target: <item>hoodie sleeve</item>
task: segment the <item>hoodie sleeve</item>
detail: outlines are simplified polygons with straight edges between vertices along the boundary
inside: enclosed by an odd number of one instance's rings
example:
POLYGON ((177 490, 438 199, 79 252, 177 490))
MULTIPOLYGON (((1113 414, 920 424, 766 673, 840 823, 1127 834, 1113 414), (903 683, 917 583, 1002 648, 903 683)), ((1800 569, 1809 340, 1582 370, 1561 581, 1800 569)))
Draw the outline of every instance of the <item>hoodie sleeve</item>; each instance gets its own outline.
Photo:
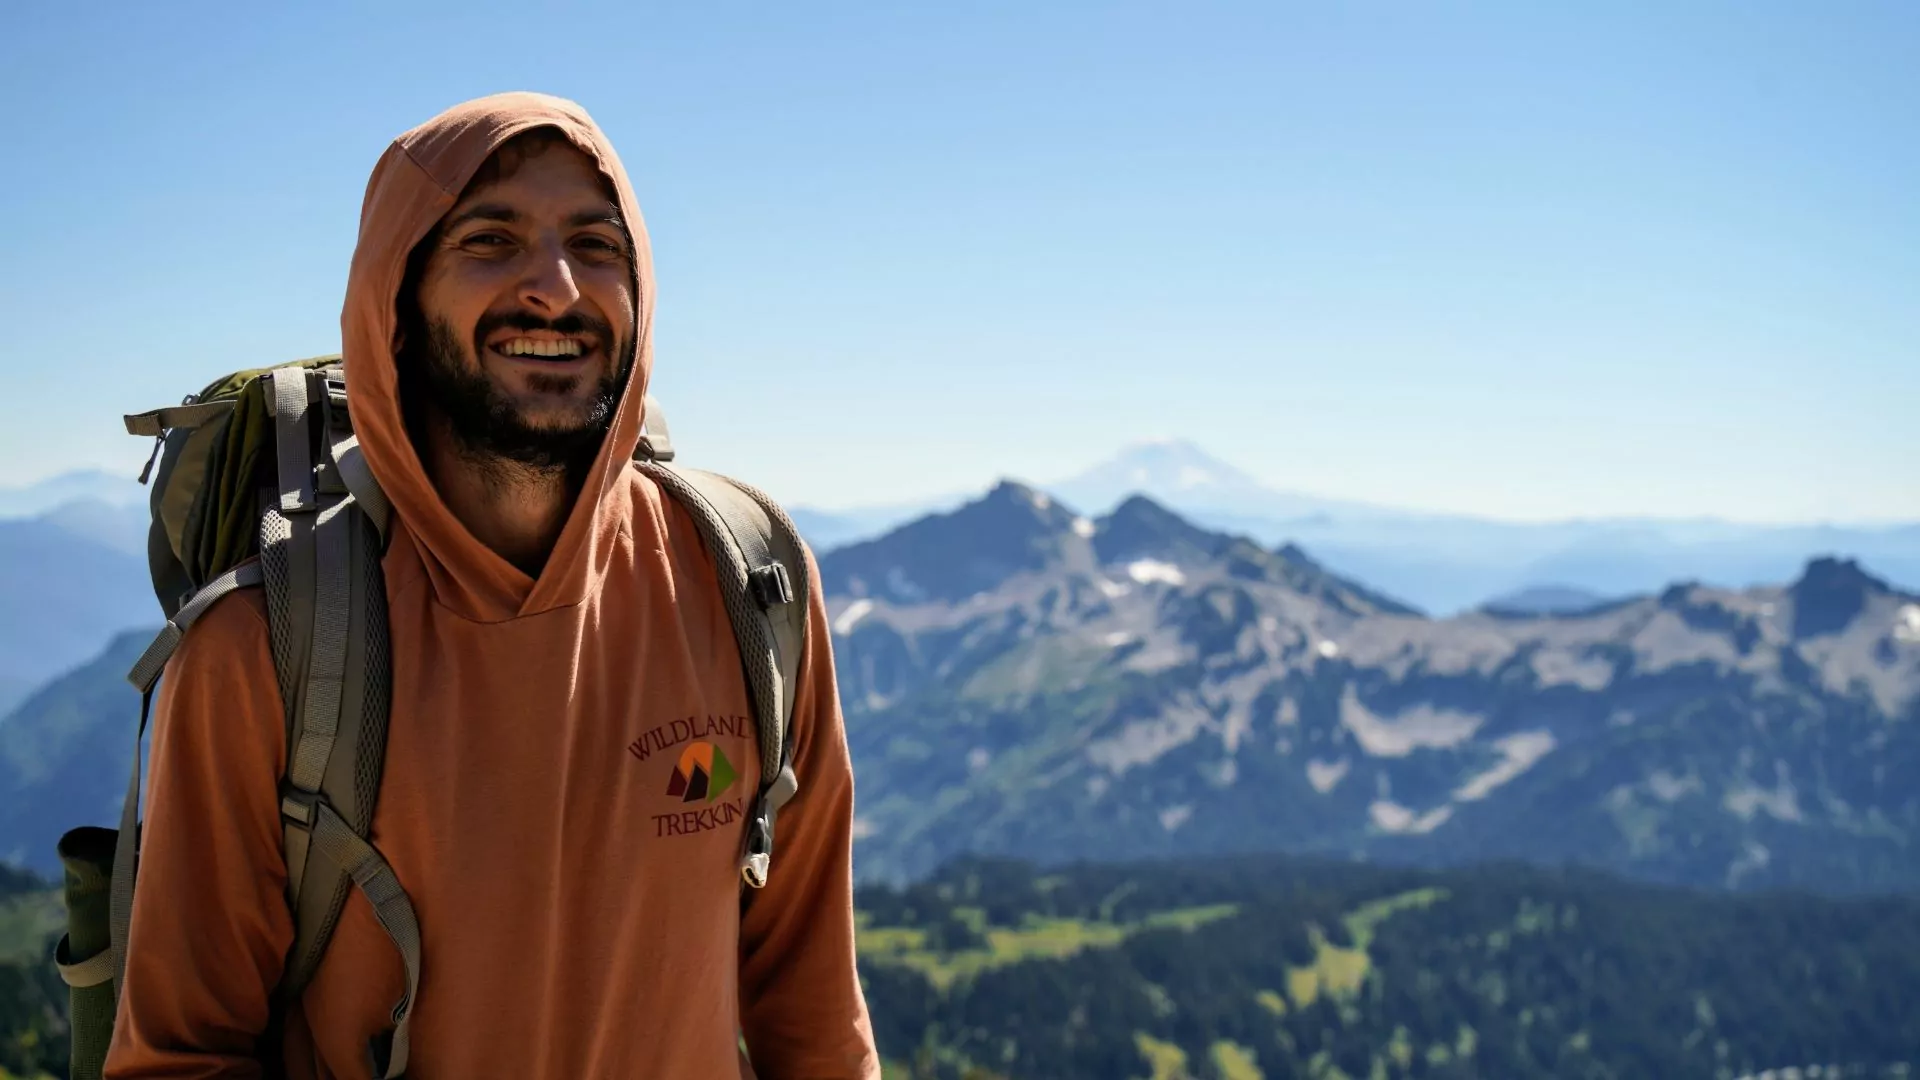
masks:
POLYGON ((284 755, 284 720, 271 657, 262 595, 249 589, 214 604, 187 633, 165 671, 157 702, 148 792, 127 965, 105 1076, 111 1080, 141 1077, 196 1078, 257 1077, 263 1072, 255 1047, 269 1020, 269 999, 293 936, 278 811, 278 780, 284 755))
MULTIPOLYGON (((836 685, 824 600, 818 588, 811 590, 806 647, 793 711, 794 767, 800 782, 795 796, 778 814, 768 885, 752 893, 742 919, 741 995, 744 1035, 754 1074, 763 1080, 869 1080, 880 1076, 879 1060, 856 967, 852 886, 853 777, 836 685)), ((806 552, 812 582, 821 580, 811 552, 806 552)))

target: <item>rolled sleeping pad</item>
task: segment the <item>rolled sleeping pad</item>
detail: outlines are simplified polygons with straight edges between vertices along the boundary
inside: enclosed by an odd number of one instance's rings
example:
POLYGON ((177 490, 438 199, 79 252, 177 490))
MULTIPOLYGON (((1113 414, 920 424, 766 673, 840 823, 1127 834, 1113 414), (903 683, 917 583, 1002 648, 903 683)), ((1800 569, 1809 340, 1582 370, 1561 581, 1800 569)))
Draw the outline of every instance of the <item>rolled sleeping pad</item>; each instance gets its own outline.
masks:
POLYGON ((68 928, 55 957, 70 985, 70 1075, 73 1080, 101 1080, 114 1023, 116 994, 111 978, 73 977, 74 968, 86 971, 90 960, 95 968, 106 964, 110 945, 110 883, 118 830, 88 826, 68 831, 58 843, 58 854, 64 868, 64 895, 68 928))

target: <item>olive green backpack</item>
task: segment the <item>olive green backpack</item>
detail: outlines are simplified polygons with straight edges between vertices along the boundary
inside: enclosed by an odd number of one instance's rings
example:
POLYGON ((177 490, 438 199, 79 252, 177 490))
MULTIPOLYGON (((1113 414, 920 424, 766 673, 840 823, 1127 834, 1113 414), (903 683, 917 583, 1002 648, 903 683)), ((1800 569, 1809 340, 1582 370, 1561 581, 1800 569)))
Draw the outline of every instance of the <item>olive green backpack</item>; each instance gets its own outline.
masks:
MULTIPOLYGON (((156 682, 188 627, 219 599, 238 588, 264 588, 276 678, 285 707, 289 753, 281 786, 288 892, 297 932, 275 1003, 284 1008, 312 979, 351 889, 359 888, 404 959, 408 990, 392 1010, 393 1027, 368 1048, 374 1077, 400 1077, 407 1066, 409 1018, 421 989, 423 959, 415 913, 391 868, 367 840, 382 772, 388 723, 390 659, 381 558, 390 510, 353 436, 341 358, 328 356, 226 376, 175 406, 126 417, 127 431, 157 440, 141 482, 152 481, 149 562, 154 588, 168 621, 128 676, 143 697, 120 828, 72 829, 61 839, 69 929, 55 959, 71 993, 72 1078, 87 1080, 101 1076, 124 972, 137 866, 142 742, 156 682)), ((633 465, 689 510, 717 565, 723 599, 736 634, 759 737, 763 775, 740 860, 745 884, 763 887, 769 870, 775 814, 797 789, 788 734, 811 585, 801 542, 791 520, 767 495, 729 478, 675 466, 671 438, 652 399, 633 465)))

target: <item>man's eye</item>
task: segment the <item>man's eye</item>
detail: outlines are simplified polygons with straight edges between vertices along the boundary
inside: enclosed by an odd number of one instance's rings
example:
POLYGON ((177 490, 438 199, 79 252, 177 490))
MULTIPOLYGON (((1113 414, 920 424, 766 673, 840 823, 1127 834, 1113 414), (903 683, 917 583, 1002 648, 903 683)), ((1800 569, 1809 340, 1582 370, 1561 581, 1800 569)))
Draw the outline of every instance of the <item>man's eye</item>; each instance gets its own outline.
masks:
POLYGON ((466 245, 489 247, 505 246, 511 242, 503 235, 492 233, 482 233, 467 237, 466 245))
POLYGON ((601 253, 608 254, 621 254, 622 248, 618 244, 600 237, 589 236, 581 239, 580 243, 584 246, 601 253))

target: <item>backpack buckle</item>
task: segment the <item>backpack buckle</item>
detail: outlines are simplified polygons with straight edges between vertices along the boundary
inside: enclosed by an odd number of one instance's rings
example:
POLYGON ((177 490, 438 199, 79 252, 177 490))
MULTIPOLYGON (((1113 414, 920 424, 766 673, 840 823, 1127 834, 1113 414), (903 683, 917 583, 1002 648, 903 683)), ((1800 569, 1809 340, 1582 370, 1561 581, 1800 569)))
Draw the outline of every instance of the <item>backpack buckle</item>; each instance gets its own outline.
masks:
POLYGON ((347 388, 343 376, 328 375, 324 378, 326 406, 326 417, 329 429, 350 433, 352 429, 350 411, 348 405, 347 388))
POLYGON ((794 596, 791 581, 783 563, 775 562, 752 571, 749 578, 754 595, 763 608, 793 602, 794 596))
POLYGON ((293 788, 283 790, 280 808, 283 819, 310 831, 317 817, 317 805, 323 797, 319 792, 308 792, 293 788))
POLYGON ((768 880, 772 845, 772 826, 763 799, 747 827, 746 848, 740 863, 740 870, 743 881, 753 889, 763 889, 768 880))

